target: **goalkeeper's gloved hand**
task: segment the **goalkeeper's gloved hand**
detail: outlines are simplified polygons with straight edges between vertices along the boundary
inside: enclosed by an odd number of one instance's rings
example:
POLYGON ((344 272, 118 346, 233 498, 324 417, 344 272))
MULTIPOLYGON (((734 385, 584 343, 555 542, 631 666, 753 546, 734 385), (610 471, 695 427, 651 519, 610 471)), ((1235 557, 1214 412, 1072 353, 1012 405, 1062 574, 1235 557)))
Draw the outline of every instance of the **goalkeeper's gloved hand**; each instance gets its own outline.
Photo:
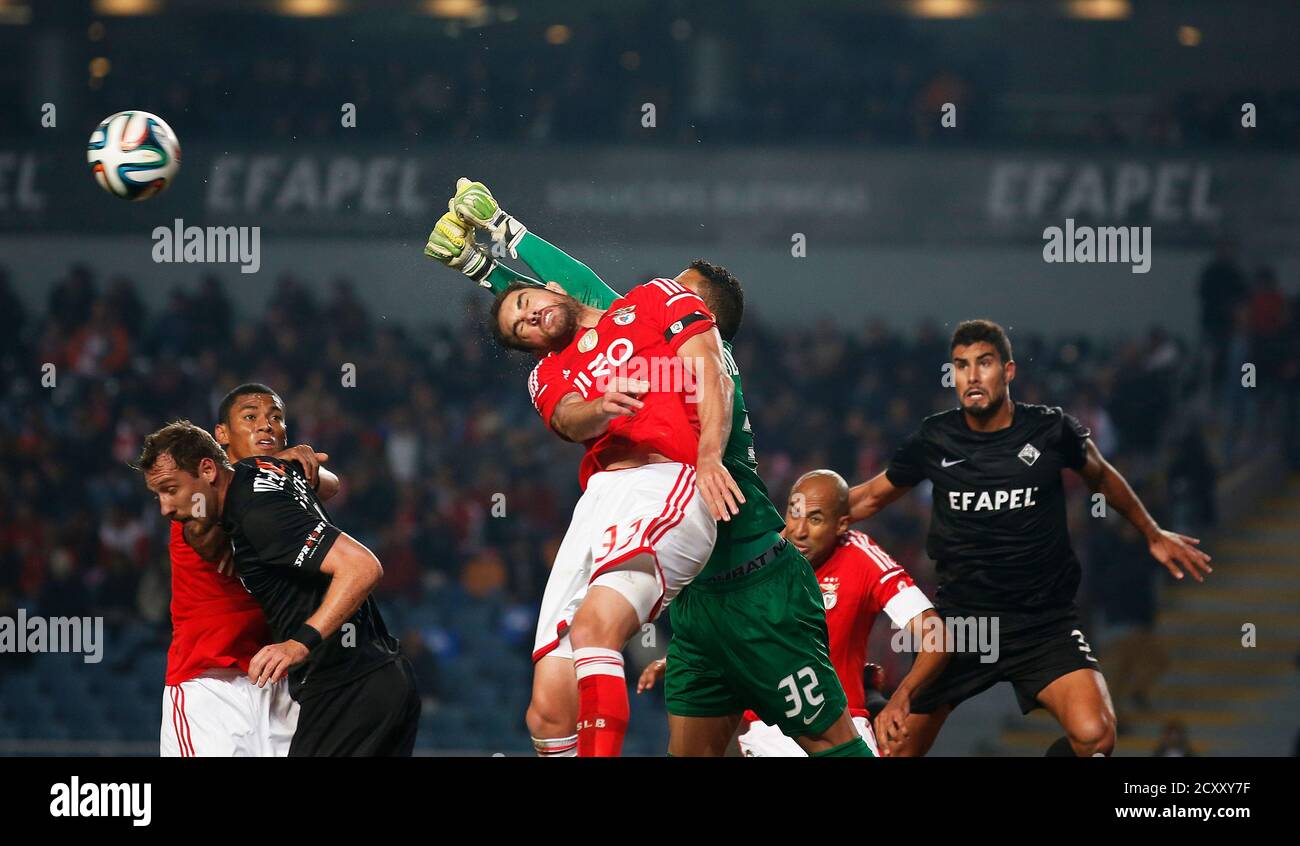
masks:
POLYGON ((486 229, 494 240, 505 245, 512 258, 518 258, 516 247, 527 232, 526 227, 515 218, 502 210, 489 189, 481 183, 462 177, 457 180, 456 193, 449 202, 449 209, 474 227, 486 229))
POLYGON ((463 274, 484 287, 491 287, 487 278, 496 265, 495 260, 474 241, 473 233, 455 213, 449 212, 441 217, 430 234, 424 251, 426 255, 452 268, 460 270, 463 274))

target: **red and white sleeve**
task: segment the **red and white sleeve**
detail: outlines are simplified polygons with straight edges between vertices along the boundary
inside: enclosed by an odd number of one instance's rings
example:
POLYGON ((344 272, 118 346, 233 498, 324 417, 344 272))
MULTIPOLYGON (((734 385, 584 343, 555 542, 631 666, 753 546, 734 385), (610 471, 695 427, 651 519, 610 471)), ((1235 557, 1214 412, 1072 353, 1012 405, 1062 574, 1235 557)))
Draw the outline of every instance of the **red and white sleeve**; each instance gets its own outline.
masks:
POLYGON ((934 606, 902 567, 866 534, 854 531, 850 536, 849 542, 861 552, 866 561, 869 601, 866 605, 885 612, 896 627, 901 629, 918 614, 934 606))

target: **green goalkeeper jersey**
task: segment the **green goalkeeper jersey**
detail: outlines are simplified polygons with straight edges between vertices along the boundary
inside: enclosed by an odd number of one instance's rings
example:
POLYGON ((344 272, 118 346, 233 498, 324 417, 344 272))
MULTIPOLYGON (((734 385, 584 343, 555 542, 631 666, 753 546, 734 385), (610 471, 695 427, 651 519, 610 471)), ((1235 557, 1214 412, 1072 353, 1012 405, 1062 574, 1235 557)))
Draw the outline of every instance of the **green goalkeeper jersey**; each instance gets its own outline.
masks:
MULTIPOLYGON (((723 341, 724 365, 733 381, 733 410, 730 434, 724 450, 722 462, 744 495, 745 501, 730 521, 719 521, 717 540, 712 555, 697 578, 702 580, 724 575, 760 555, 775 543, 784 523, 782 515, 772 503, 765 485, 758 473, 753 434, 743 393, 741 374, 733 356, 731 343, 723 341)), ((529 231, 516 247, 519 257, 544 279, 557 282, 572 296, 587 306, 606 310, 620 295, 585 265, 529 231)), ((498 294, 514 281, 539 282, 498 263, 486 278, 492 290, 498 294)))

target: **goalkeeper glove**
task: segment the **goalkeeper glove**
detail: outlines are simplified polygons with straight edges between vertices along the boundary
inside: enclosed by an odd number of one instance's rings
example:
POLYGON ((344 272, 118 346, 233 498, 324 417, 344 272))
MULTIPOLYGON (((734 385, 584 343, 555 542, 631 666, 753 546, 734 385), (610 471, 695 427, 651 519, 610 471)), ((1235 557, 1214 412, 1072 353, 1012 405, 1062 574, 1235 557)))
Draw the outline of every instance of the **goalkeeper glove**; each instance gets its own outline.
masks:
POLYGON ((426 255, 452 268, 458 269, 465 275, 483 287, 491 287, 487 277, 496 266, 496 261, 474 241, 473 234, 456 214, 449 212, 441 217, 430 234, 424 251, 426 255))
POLYGON ((505 245, 512 258, 518 258, 516 247, 527 233, 526 227, 511 215, 502 210, 489 189, 481 183, 462 177, 457 180, 456 194, 449 202, 449 209, 474 227, 486 229, 494 240, 505 245))

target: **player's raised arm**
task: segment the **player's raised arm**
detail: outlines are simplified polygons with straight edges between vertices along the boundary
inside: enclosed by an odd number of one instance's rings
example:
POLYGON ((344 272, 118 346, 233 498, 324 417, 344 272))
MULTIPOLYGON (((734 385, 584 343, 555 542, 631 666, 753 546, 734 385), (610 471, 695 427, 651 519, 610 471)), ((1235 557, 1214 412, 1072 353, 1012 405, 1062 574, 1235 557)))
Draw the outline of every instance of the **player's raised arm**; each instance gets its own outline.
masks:
MULTIPOLYGON (((506 245, 512 257, 522 259, 539 279, 558 283, 572 296, 584 305, 605 309, 620 295, 584 263, 531 232, 517 218, 505 211, 485 184, 462 177, 458 179, 456 193, 449 202, 449 207, 464 223, 487 232, 493 239, 506 245)), ((487 278, 493 290, 502 290, 509 284, 508 275, 527 279, 511 270, 507 275, 494 270, 487 278)))
POLYGON ((513 216, 504 211, 486 186, 463 177, 458 180, 456 194, 448 201, 449 211, 440 218, 427 240, 425 254, 463 274, 494 293, 500 293, 517 281, 542 286, 540 279, 558 283, 578 301, 594 308, 606 308, 620 295, 585 264, 531 232, 513 216), (497 260, 484 246, 475 242, 474 229, 481 229, 507 246, 512 257, 522 259, 539 278, 530 277, 497 260))
POLYGON ((1102 494, 1107 504, 1117 510, 1146 538, 1151 555, 1177 579, 1182 579, 1186 573, 1199 582, 1204 580, 1204 574, 1211 573, 1210 556, 1198 549, 1199 539, 1162 529, 1151 516, 1126 480, 1100 453, 1092 439, 1088 438, 1085 445, 1086 453, 1084 464, 1078 471, 1093 491, 1102 494))
POLYGON ((888 477, 886 472, 881 472, 870 480, 849 489, 849 512, 850 522, 856 522, 868 518, 904 495, 910 487, 895 486, 888 477))
POLYGON ((677 353, 694 376, 700 431, 696 476, 697 485, 714 519, 726 521, 739 512, 739 504, 745 501, 742 492, 722 463, 723 450, 730 436, 734 383, 723 364, 722 341, 715 327, 692 336, 678 346, 677 353))

